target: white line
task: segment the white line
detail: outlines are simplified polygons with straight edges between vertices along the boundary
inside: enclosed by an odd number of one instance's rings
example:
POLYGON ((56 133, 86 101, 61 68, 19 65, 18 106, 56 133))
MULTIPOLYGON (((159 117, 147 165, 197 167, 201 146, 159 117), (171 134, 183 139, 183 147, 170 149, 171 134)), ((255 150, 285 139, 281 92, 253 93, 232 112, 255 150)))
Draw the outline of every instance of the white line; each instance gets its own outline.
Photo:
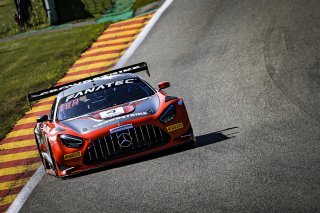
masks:
POLYGON ((12 213, 19 212, 22 207, 28 198, 31 194, 34 189, 41 180, 43 176, 45 173, 43 166, 40 166, 36 172, 33 175, 27 184, 26 184, 10 206, 7 211, 7 213, 12 213))
POLYGON ((115 69, 123 67, 127 62, 133 54, 135 51, 143 41, 152 28, 156 23, 164 12, 171 4, 174 0, 166 0, 163 4, 157 11, 153 16, 146 26, 144 28, 139 34, 137 38, 135 40, 127 50, 117 63, 113 69, 115 69))
MULTIPOLYGON (((115 66, 114 69, 119 68, 125 65, 125 64, 133 54, 145 38, 152 28, 156 23, 159 19, 163 13, 171 4, 174 0, 166 0, 162 6, 156 12, 151 19, 128 49, 115 66)), ((14 213, 19 212, 22 207, 34 189, 41 180, 43 176, 45 173, 43 166, 40 166, 40 167, 31 178, 29 182, 25 185, 21 191, 15 199, 13 203, 12 203, 7 211, 7 213, 14 213)))

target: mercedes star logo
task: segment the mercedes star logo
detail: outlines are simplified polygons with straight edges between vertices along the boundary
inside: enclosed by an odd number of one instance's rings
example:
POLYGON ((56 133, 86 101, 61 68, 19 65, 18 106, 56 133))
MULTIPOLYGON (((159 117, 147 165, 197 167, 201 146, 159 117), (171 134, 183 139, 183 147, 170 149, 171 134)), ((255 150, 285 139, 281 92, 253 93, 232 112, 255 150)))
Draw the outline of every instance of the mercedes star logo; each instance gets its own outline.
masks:
POLYGON ((118 139, 118 143, 120 147, 125 148, 126 148, 132 145, 132 137, 127 133, 124 133, 120 134, 118 137, 117 135, 118 139))

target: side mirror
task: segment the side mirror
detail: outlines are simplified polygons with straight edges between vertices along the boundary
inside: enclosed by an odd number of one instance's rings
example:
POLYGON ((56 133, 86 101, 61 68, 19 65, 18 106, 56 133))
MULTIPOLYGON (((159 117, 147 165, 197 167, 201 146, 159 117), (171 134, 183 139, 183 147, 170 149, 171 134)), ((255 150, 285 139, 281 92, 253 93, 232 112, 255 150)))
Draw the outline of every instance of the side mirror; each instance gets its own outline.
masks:
POLYGON ((47 121, 48 119, 48 115, 42 115, 38 117, 37 117, 36 121, 38 122, 36 123, 41 123, 47 121))
POLYGON ((159 91, 161 91, 163 89, 170 87, 170 83, 166 81, 164 82, 162 82, 158 83, 159 91))

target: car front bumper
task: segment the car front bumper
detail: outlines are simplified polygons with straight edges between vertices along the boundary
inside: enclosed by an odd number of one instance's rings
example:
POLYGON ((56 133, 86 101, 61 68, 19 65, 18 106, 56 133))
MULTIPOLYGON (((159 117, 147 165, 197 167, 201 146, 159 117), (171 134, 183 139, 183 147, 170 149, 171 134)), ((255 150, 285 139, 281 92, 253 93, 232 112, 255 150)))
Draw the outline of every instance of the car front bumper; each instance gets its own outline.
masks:
POLYGON ((170 140, 169 143, 162 145, 146 150, 134 153, 131 153, 111 160, 107 160, 94 164, 89 165, 83 164, 76 166, 71 166, 59 165, 58 172, 58 176, 62 178, 66 178, 74 176, 80 174, 103 168, 114 166, 121 163, 136 159, 141 157, 171 149, 175 147, 176 147, 193 143, 195 143, 195 139, 193 133, 191 134, 187 134, 183 135, 180 137, 173 140, 170 140))

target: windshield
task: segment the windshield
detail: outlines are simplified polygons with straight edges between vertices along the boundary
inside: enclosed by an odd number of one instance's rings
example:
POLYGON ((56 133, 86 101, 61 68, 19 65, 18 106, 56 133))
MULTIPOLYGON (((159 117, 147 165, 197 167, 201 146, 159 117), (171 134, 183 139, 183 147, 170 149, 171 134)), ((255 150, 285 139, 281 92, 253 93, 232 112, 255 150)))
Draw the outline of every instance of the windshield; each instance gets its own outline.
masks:
POLYGON ((57 112, 57 117, 60 121, 76 117, 90 113, 95 111, 113 106, 130 102, 150 96, 155 93, 151 88, 139 79, 133 79, 135 80, 127 84, 120 85, 114 84, 115 86, 98 90, 100 88, 102 88, 101 85, 96 87, 87 89, 63 98, 59 102, 57 112))

